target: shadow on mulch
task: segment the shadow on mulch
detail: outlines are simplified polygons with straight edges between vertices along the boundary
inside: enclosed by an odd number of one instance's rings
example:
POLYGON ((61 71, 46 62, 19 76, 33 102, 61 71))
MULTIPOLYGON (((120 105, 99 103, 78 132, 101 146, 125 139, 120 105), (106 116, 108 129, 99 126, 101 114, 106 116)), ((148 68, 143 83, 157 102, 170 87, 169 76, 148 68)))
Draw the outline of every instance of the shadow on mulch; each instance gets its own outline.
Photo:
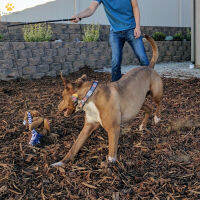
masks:
MULTIPOLYGON (((144 200, 155 199, 196 199, 200 199, 200 117, 199 113, 200 107, 200 79, 181 80, 163 78, 164 84, 164 97, 162 103, 162 120, 156 127, 151 117, 148 126, 149 132, 142 133, 137 131, 142 119, 142 113, 139 114, 136 119, 122 126, 122 134, 120 140, 118 155, 118 163, 106 165, 107 147, 108 142, 106 132, 101 128, 96 131, 88 140, 86 144, 81 150, 73 163, 69 163, 65 169, 61 168, 50 168, 49 165, 61 159, 66 154, 77 137, 83 126, 83 113, 77 113, 66 119, 62 114, 58 114, 57 106, 61 98, 61 93, 63 88, 61 80, 58 76, 57 78, 43 78, 39 80, 21 80, 5 82, 0 80, 0 171, 0 199, 25 199, 29 200, 36 199, 105 199, 140 199, 144 200), (59 135, 58 141, 53 143, 49 143, 39 148, 33 148, 28 145, 28 133, 22 124, 24 113, 28 109, 36 109, 51 121, 51 131, 59 135)), ((78 72, 71 74, 68 78, 73 81, 84 73, 86 73, 90 79, 102 81, 110 81, 110 74, 102 73, 93 72, 91 69, 85 68, 78 72)))

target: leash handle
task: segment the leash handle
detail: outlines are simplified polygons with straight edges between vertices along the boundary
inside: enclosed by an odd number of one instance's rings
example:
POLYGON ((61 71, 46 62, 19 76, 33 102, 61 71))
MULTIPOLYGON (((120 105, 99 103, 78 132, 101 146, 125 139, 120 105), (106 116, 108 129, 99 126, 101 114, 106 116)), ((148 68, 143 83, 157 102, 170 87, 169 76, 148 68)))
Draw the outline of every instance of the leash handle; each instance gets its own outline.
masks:
MULTIPOLYGON (((57 22, 66 21, 72 21, 76 19, 77 18, 71 18, 69 19, 65 19, 51 20, 43 21, 33 22, 23 23, 8 25, 7 27, 21 26, 24 25, 36 24, 43 23, 57 22)), ((79 18, 80 20, 82 19, 80 18, 79 18)))

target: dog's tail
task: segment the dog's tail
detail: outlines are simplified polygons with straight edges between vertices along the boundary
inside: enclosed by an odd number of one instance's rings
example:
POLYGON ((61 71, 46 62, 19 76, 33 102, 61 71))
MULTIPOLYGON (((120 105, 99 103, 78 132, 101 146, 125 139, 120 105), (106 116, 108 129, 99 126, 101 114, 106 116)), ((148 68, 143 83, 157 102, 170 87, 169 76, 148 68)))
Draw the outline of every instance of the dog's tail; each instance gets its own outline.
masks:
POLYGON ((151 37, 147 35, 144 35, 144 36, 149 43, 150 43, 152 47, 153 55, 149 65, 150 68, 154 68, 156 61, 157 63, 158 55, 158 48, 156 43, 154 39, 151 37))

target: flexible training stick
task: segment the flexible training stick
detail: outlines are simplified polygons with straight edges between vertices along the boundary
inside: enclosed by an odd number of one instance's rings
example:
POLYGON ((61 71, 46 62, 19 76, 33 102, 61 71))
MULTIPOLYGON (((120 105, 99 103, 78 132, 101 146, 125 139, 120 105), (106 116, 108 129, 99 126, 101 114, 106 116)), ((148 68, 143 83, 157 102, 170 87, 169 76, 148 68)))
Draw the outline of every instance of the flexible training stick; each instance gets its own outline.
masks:
MULTIPOLYGON (((76 19, 74 18, 69 18, 71 19, 66 19, 52 20, 43 21, 33 22, 29 22, 25 23, 27 22, 23 23, 9 25, 6 27, 11 27, 25 25, 33 24, 44 23, 56 22, 67 21, 71 21, 76 19)), ((80 19, 81 21, 81 18, 80 19)))

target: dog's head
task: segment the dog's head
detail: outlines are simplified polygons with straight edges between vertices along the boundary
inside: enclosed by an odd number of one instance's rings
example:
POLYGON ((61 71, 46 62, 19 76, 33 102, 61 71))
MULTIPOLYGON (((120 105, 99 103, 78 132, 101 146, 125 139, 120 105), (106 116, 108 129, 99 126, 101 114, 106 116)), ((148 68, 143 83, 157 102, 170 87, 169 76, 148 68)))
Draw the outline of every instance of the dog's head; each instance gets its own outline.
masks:
POLYGON ((73 95, 75 94, 77 95, 78 90, 83 84, 87 77, 84 75, 80 78, 78 79, 74 82, 70 82, 65 79, 61 73, 61 78, 63 82, 64 86, 64 91, 63 89, 62 95, 63 99, 62 100, 58 106, 58 110, 61 112, 64 112, 64 116, 67 117, 75 112, 76 108, 76 105, 73 100, 73 95))

